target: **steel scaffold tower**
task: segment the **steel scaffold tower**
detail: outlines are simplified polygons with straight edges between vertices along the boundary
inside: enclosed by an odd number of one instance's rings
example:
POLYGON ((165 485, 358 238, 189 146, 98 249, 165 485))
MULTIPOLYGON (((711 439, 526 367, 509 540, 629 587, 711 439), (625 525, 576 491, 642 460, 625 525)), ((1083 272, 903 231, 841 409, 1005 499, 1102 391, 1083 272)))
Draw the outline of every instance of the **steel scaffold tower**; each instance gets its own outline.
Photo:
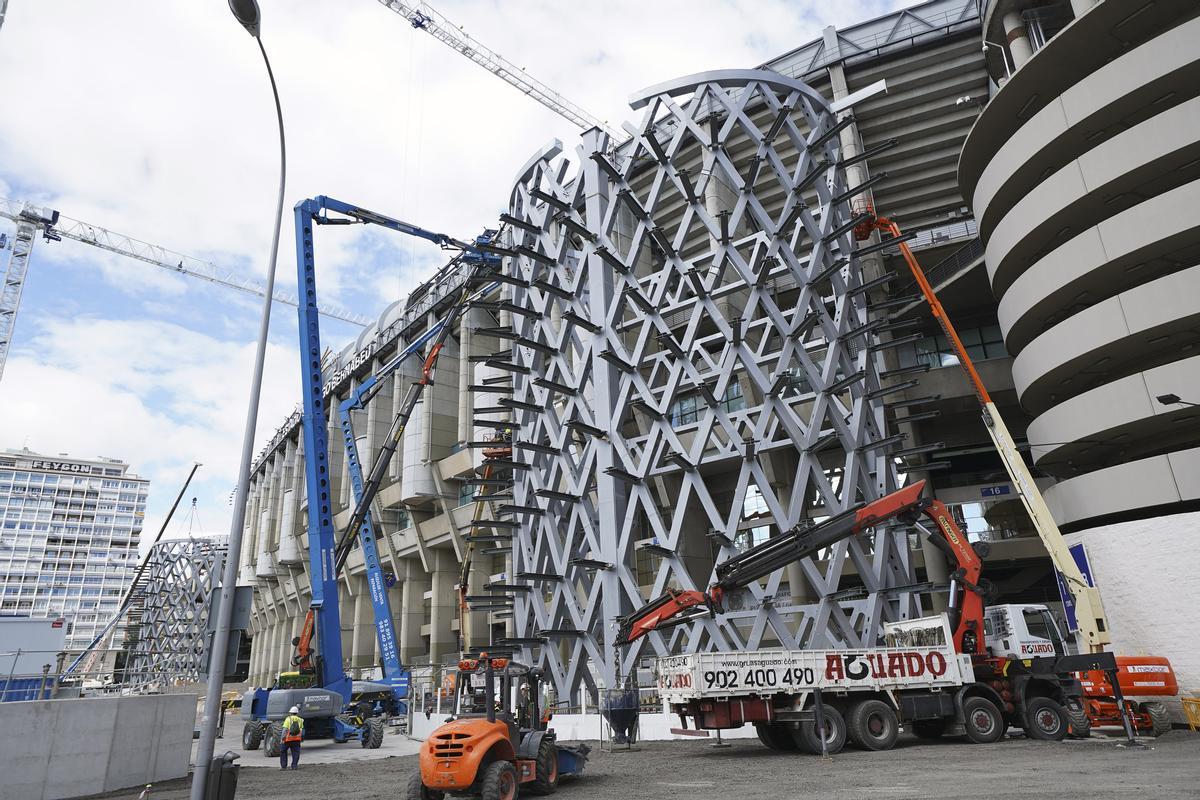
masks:
POLYGON ((506 217, 515 236, 508 280, 512 309, 511 349, 487 362, 511 373, 514 461, 521 464, 510 504, 500 506, 501 524, 514 525, 511 575, 497 590, 511 595, 518 648, 552 678, 561 697, 576 697, 580 686, 613 688, 630 673, 645 642, 655 654, 769 646, 828 647, 874 644, 882 622, 919 614, 906 533, 896 528, 841 542, 751 587, 741 609, 652 634, 622 655, 612 646, 618 617, 671 587, 696 590, 712 583, 715 565, 754 540, 880 497, 898 487, 894 463, 902 437, 887 434, 883 398, 898 389, 880 384, 884 342, 868 317, 867 294, 882 281, 864 276, 860 257, 888 243, 857 246, 852 198, 865 187, 847 188, 838 134, 848 123, 808 85, 767 71, 733 70, 692 76, 660 85, 633 99, 646 114, 619 167, 606 154, 610 143, 601 131, 587 131, 571 165, 557 142, 536 155, 519 174, 506 217))
POLYGON ((0 294, 0 379, 2 377, 14 330, 30 256, 37 228, 35 222, 22 216, 15 219, 17 224, 16 231, 11 243, 11 251, 0 294))

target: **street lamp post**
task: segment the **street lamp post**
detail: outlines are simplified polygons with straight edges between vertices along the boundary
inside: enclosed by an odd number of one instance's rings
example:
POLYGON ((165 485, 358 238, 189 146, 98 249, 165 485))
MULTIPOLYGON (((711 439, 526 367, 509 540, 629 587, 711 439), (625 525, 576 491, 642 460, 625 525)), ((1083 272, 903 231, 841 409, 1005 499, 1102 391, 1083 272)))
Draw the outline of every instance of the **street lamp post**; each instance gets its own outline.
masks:
POLYGON ((273 94, 279 134, 280 173, 276 213, 253 372, 243 438, 238 480, 234 502, 233 515, 222 574, 218 615, 210 653, 208 683, 191 791, 191 800, 204 800, 209 767, 214 751, 231 618, 234 602, 256 426, 260 400, 283 208, 286 173, 286 153, 282 113, 273 72, 260 36, 260 11, 256 0, 229 0, 229 7, 236 18, 255 39, 262 54, 273 94))

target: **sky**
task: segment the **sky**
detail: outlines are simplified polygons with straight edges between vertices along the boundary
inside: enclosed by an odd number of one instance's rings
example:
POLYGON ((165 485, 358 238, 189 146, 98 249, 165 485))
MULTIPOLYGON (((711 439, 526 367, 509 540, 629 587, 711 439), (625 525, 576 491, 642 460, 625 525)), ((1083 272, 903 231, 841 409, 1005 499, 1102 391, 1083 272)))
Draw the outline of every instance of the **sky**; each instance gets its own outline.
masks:
MULTIPOLYGON (((262 280, 266 273, 278 176, 277 134, 270 89, 258 49, 221 0, 11 0, 0 36, 0 196, 50 206, 64 215, 212 262, 243 277, 262 280)), ((44 454, 120 458, 152 482, 144 539, 153 537, 194 461, 203 463, 167 536, 229 532, 260 306, 259 300, 69 240, 35 243, 16 329, 0 388, 0 449, 25 447, 44 454)), ((278 82, 287 135, 288 175, 277 279, 281 289, 296 287, 291 206, 322 193, 464 240, 497 223, 518 168, 544 144, 557 137, 572 149, 578 133, 571 124, 421 31, 376 0, 260 0, 265 44, 278 82)), ((564 3, 548 0, 437 0, 435 8, 480 41, 614 127, 637 118, 626 98, 645 87, 701 70, 753 67, 819 36, 826 25, 844 27, 914 3, 910 0, 618 0, 564 3)), ((319 301, 373 316, 414 288, 447 259, 433 244, 384 231, 358 227, 321 230, 316 240, 319 301)), ((295 309, 274 304, 255 451, 299 402, 295 309)), ((322 344, 340 350, 359 334, 354 325, 325 319, 322 344)))

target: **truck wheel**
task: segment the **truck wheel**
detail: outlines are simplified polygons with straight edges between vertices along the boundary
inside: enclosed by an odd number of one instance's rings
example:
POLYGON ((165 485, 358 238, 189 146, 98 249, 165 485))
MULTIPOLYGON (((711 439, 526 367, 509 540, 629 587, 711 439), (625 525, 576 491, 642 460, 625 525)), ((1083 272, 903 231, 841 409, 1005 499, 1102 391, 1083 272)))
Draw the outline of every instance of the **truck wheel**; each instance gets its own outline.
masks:
POLYGON ((378 749, 382 744, 384 733, 384 727, 382 721, 378 718, 372 717, 365 721, 365 729, 361 742, 362 749, 378 749))
POLYGON ((530 787, 534 793, 541 795, 553 794, 556 790, 558 782, 558 749, 553 741, 543 739, 538 750, 535 766, 535 778, 530 787))
POLYGON ((891 750, 898 736, 898 721, 894 710, 886 703, 873 699, 858 702, 851 707, 846 721, 849 740, 859 748, 871 751, 891 750))
POLYGON ((1028 738, 1047 741, 1061 741, 1067 734, 1069 722, 1066 712, 1060 704, 1048 697, 1035 697, 1027 702, 1024 714, 1024 728, 1028 738))
POLYGON ((1163 703, 1155 701, 1149 701, 1140 704, 1138 710, 1150 717, 1151 723, 1150 735, 1156 738, 1170 731, 1171 724, 1167 708, 1163 703))
POLYGON ((427 787, 423 783, 419 770, 410 777, 405 795, 405 800, 443 800, 444 793, 427 787))
POLYGON ((259 748, 262 742, 263 736, 262 724, 256 722, 247 722, 244 726, 242 738, 243 747, 247 750, 255 750, 259 748))
MULTIPOLYGON (((844 747, 846 740, 846 723, 841 713, 834 706, 824 705, 826 743, 826 754, 833 755, 839 753, 844 747)), ((801 751, 819 755, 823 752, 815 720, 800 723, 793 735, 796 744, 801 751)))
POLYGON ((1069 727, 1068 735, 1072 738, 1079 739, 1086 739, 1090 737, 1091 722, 1084 707, 1078 700, 1074 700, 1064 707, 1067 716, 1069 727))
POLYGON ((515 800, 517 793, 517 781, 515 769, 511 763, 506 761, 495 761, 488 766, 484 774, 481 791, 481 800, 515 800))
POLYGON ((276 758, 280 755, 283 732, 282 724, 277 722, 271 723, 264 737, 264 743, 263 750, 265 755, 270 758, 276 758))
POLYGON ((792 735, 785 724, 779 723, 754 723, 757 735, 761 742, 770 750, 782 752, 795 752, 797 747, 792 735))
POLYGON ((994 704, 985 698, 977 697, 970 697, 964 701, 963 705, 965 736, 973 743, 984 744, 996 742, 1003 736, 1006 728, 1002 716, 994 704))
POLYGON ((935 719, 914 720, 909 727, 911 731, 917 738, 929 740, 940 739, 943 735, 947 727, 947 723, 945 719, 939 718, 935 719))

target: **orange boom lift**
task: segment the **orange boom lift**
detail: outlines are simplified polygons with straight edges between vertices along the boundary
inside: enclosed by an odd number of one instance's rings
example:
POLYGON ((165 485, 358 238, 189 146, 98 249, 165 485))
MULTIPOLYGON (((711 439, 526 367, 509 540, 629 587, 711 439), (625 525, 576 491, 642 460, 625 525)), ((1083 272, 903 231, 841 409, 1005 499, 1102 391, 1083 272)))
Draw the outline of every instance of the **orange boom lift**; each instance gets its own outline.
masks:
POLYGON ((1169 661, 1159 656, 1111 656, 1107 650, 1111 638, 1098 590, 1089 584, 1076 563, 1015 443, 955 329, 916 258, 893 220, 876 216, 868 206, 867 213, 872 215, 855 227, 855 237, 862 242, 876 229, 898 239, 899 249, 935 319, 949 342, 980 403, 983 422, 1027 512, 1055 567, 1062 576, 1075 604, 1079 633, 1089 653, 1107 655, 1113 660, 1075 667, 1083 684, 1087 727, 1123 725, 1131 740, 1134 729, 1157 736, 1171 728, 1166 708, 1161 702, 1150 701, 1138 704, 1124 698, 1126 694, 1138 696, 1176 696, 1179 686, 1169 661))

